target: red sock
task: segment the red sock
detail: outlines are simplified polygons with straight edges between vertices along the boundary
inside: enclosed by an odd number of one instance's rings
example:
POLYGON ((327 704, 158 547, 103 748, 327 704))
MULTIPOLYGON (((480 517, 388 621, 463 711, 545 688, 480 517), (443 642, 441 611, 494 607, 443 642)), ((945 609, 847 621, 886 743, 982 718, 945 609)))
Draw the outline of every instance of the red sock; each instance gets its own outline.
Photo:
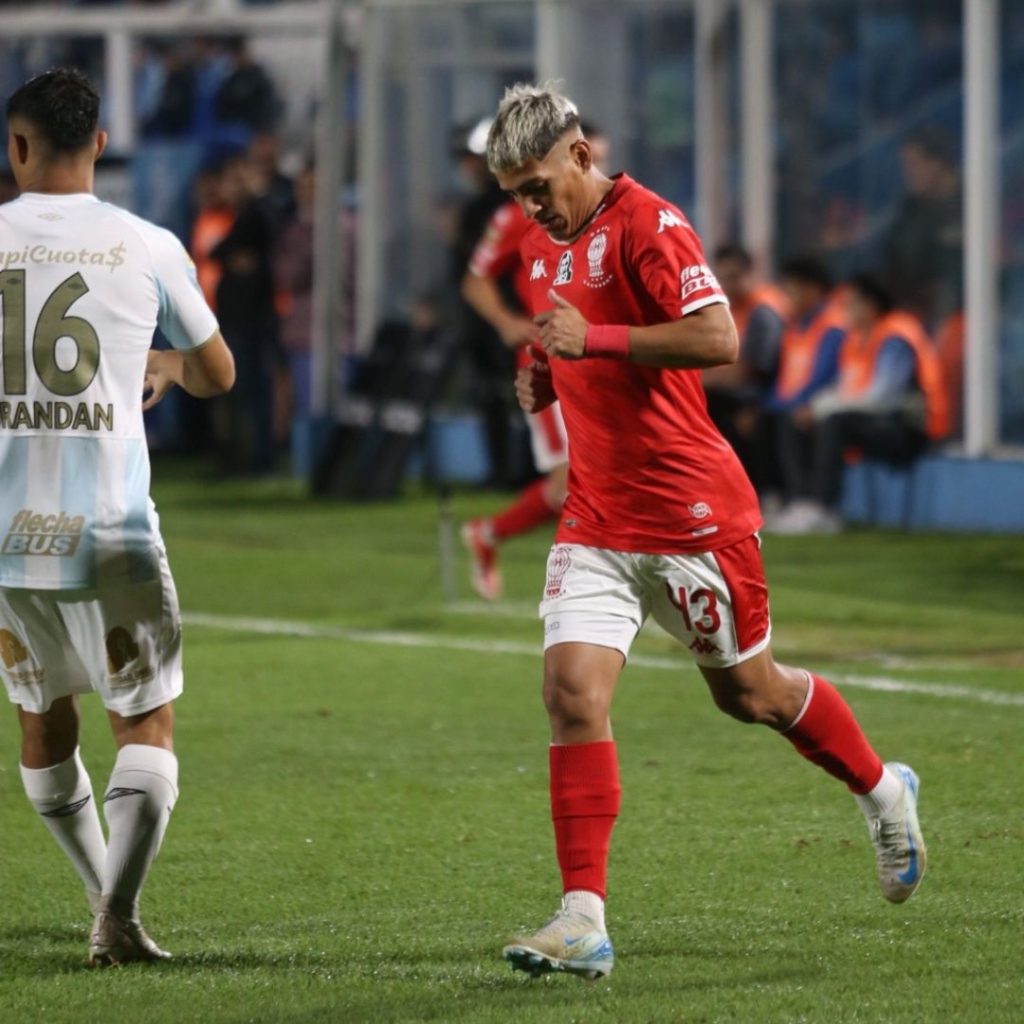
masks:
POLYGON ((507 509, 493 518, 492 522, 495 539, 499 541, 527 532, 559 516, 559 511, 551 507, 545 493, 547 480, 541 479, 529 485, 507 509))
POLYGON ((877 785, 883 775, 883 764, 864 735, 851 709, 836 689, 827 680, 810 674, 811 689, 801 714, 783 735, 792 742, 800 754, 846 784, 854 794, 865 794, 877 785))
POLYGON ((586 890, 605 898, 608 854, 611 834, 620 808, 621 794, 616 746, 613 740, 572 745, 553 745, 550 749, 550 791, 557 852, 563 880, 563 892, 586 890))

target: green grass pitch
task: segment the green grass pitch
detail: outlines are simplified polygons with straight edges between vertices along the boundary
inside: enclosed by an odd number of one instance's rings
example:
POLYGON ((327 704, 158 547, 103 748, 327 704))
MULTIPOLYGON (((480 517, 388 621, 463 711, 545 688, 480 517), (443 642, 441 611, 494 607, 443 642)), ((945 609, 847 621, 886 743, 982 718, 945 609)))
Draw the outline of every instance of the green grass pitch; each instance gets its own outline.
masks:
MULTIPOLYGON (((398 1022, 691 1024, 1021 1022, 1024 1005, 1024 539, 855 533, 839 538, 765 541, 778 655, 837 677, 882 756, 911 762, 922 777, 921 811, 932 863, 919 895, 902 907, 887 906, 877 892, 867 832, 852 799, 769 732, 739 725, 716 712, 683 653, 654 629, 643 634, 621 684, 615 712, 625 794, 611 858, 609 920, 619 963, 605 983, 513 975, 498 954, 511 930, 541 924, 557 904, 558 881, 547 809, 545 717, 539 701, 539 626, 531 617, 549 540, 540 534, 507 546, 507 599, 493 611, 465 599, 446 609, 439 595, 435 505, 425 497, 382 508, 310 504, 287 484, 203 485, 188 467, 158 465, 156 494, 184 611, 209 617, 186 628, 186 694, 178 708, 181 798, 143 901, 145 921, 177 958, 165 965, 93 973, 84 967, 88 919, 78 882, 22 796, 13 711, 0 716, 0 1019, 7 1024, 398 1022)), ((103 787, 114 753, 95 697, 84 700, 83 752, 97 788, 103 787)), ((460 516, 495 506, 495 498, 462 495, 455 503, 460 516)))

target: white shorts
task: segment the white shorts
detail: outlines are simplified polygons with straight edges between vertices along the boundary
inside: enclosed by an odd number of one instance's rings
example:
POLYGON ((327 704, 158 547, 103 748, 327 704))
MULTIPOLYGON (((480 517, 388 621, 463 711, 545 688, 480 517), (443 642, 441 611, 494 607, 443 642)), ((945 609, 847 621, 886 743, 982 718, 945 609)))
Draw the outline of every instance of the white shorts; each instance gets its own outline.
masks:
POLYGON ((538 413, 526 415, 530 432, 533 457, 536 469, 539 473, 546 474, 568 461, 569 457, 567 434, 559 403, 557 402, 538 413))
POLYGON ((10 700, 28 712, 44 713, 58 697, 97 691, 108 709, 124 717, 145 713, 179 697, 183 688, 180 614, 176 592, 164 551, 160 551, 160 578, 144 583, 127 583, 95 589, 63 590, 0 588, 0 672, 10 700))
POLYGON ((544 599, 539 610, 545 624, 545 650, 560 643, 575 642, 613 648, 628 657, 631 644, 649 615, 690 650, 698 666, 729 668, 763 651, 770 643, 771 627, 759 539, 753 535, 732 546, 712 552, 687 555, 659 555, 628 553, 573 544, 555 544, 549 556, 544 599))

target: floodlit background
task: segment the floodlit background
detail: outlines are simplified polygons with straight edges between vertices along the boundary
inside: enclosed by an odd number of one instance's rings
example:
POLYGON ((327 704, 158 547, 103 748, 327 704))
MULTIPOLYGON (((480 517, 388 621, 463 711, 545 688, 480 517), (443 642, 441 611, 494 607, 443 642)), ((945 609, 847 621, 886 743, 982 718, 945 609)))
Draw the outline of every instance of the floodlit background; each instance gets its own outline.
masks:
MULTIPOLYGON (((405 417, 411 438, 397 476, 475 482, 530 474, 522 431, 508 394, 480 398, 495 389, 461 348, 452 249, 460 209, 479 187, 456 156, 459 134, 491 112, 506 85, 521 79, 559 78, 611 143, 611 162, 686 209, 710 250, 732 240, 746 245, 766 279, 787 257, 818 253, 839 278, 862 269, 880 270, 903 303, 920 312, 943 354, 958 424, 941 454, 1001 459, 979 477, 1007 495, 1024 485, 1010 467, 1024 441, 1024 6, 1011 0, 780 0, 457 2, 209 2, 3 4, 0 25, 0 92, 7 94, 31 74, 62 61, 85 67, 101 87, 111 146, 98 183, 103 195, 171 228, 194 249, 219 229, 208 211, 221 169, 242 153, 256 158, 274 210, 274 256, 261 305, 271 341, 250 324, 224 331, 237 348, 270 346, 244 401, 267 410, 272 439, 258 425, 209 422, 183 401, 157 411, 150 425, 155 450, 184 451, 228 444, 227 462, 330 477, 331 424, 366 421, 352 384, 383 328, 451 331, 453 348, 436 390, 405 417), (949 169, 942 182, 915 181, 907 146, 922 135, 935 142, 949 169), (508 419, 508 466, 496 467, 484 427, 499 405, 508 419), (924 195, 929 213, 904 229, 907 200, 924 195), (296 214, 305 226, 286 238, 296 214)), ((1024 519, 977 521, 948 505, 955 474, 932 466, 920 483, 923 525, 1024 526, 1024 519)))

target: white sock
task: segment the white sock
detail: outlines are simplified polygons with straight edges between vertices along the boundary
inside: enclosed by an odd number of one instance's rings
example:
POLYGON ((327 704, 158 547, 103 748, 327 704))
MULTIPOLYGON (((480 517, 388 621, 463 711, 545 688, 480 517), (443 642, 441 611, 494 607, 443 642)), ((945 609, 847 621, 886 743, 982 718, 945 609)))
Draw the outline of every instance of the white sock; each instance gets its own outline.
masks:
POLYGON ((570 912, 580 914, 597 923, 602 931, 606 930, 605 921, 605 902, 597 894, 587 890, 573 890, 565 894, 563 898, 563 908, 570 912))
POLYGON ((137 919, 139 895, 161 844, 177 797, 178 761, 172 752, 154 746, 129 744, 119 751, 105 798, 104 809, 109 831, 109 839, 104 873, 103 908, 121 916, 137 919))
POLYGON ((32 769, 21 766, 21 775, 26 795, 61 848, 71 861, 83 882, 91 905, 96 901, 103 887, 102 875, 106 851, 104 837, 90 779, 76 747, 75 753, 64 762, 44 769, 32 769))
POLYGON ((901 778, 886 765, 881 780, 872 790, 865 794, 855 794, 855 798, 865 816, 869 818, 876 817, 891 809, 898 801, 902 795, 904 784, 901 778))

